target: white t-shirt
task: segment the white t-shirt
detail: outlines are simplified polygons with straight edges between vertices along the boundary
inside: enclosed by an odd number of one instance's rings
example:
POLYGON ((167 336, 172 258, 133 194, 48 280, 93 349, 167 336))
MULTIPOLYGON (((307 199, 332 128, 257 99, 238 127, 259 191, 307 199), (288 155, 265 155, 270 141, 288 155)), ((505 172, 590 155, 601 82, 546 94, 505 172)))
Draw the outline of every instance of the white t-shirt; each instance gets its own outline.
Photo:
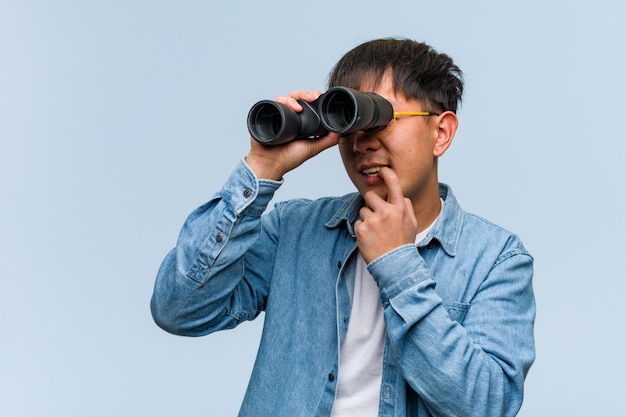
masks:
MULTIPOLYGON (((369 272, 366 263, 359 252, 356 261, 354 289, 350 318, 346 335, 340 351, 337 389, 331 417, 374 417, 378 415, 382 377, 383 353, 385 342, 385 328, 383 312, 378 286, 369 272)), ((436 220, 430 226, 416 236, 416 243, 421 241, 435 224, 436 220)))

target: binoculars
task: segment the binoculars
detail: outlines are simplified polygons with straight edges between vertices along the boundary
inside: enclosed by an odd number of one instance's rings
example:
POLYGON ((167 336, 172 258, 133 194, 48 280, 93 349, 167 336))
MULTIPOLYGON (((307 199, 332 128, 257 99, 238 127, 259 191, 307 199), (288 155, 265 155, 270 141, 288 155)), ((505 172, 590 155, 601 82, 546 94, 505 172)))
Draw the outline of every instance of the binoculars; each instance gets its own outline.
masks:
POLYGON ((259 142, 268 145, 282 144, 292 140, 307 138, 311 139, 318 138, 332 132, 343 134, 364 130, 373 130, 386 126, 393 118, 393 108, 390 102, 379 95, 371 92, 361 92, 345 87, 333 87, 311 103, 298 99, 303 108, 303 112, 296 112, 279 102, 268 100, 258 101, 249 112, 247 121, 248 129, 252 137, 259 142))

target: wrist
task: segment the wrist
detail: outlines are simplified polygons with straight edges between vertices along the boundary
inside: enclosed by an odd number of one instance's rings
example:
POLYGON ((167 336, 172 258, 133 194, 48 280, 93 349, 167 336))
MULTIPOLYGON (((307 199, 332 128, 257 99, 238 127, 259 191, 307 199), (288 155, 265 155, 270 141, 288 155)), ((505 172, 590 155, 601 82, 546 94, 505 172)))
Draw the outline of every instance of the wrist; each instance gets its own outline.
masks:
POLYGON ((248 154, 244 159, 246 163, 250 168, 258 179, 264 179, 276 181, 281 181, 285 173, 273 160, 269 160, 266 158, 261 158, 252 154, 248 154))

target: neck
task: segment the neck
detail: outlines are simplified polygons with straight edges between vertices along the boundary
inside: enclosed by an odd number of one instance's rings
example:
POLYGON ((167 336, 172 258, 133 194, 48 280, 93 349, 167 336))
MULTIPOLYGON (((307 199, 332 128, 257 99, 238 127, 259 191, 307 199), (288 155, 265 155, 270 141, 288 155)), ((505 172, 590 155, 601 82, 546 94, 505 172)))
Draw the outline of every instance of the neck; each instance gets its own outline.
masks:
POLYGON ((434 222, 440 214, 442 205, 440 196, 438 182, 435 182, 434 185, 428 187, 418 200, 413 202, 414 211, 418 225, 418 233, 424 230, 434 222))

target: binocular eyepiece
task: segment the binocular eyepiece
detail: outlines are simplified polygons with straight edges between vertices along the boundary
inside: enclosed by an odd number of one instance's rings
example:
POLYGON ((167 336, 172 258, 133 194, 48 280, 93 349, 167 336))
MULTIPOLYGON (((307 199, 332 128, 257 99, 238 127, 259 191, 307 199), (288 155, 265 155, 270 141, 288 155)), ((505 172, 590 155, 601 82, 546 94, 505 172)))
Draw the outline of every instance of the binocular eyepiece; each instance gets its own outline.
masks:
POLYGON ((260 101, 253 106, 249 112, 247 122, 249 132, 254 139, 263 144, 272 145, 285 143, 295 139, 309 138, 314 139, 325 135, 329 132, 346 134, 358 131, 380 128, 388 124, 393 118, 393 108, 390 102, 379 95, 371 92, 361 92, 345 87, 333 87, 314 101, 310 103, 303 100, 298 101, 303 107, 303 112, 296 112, 279 102, 268 100, 260 101))

